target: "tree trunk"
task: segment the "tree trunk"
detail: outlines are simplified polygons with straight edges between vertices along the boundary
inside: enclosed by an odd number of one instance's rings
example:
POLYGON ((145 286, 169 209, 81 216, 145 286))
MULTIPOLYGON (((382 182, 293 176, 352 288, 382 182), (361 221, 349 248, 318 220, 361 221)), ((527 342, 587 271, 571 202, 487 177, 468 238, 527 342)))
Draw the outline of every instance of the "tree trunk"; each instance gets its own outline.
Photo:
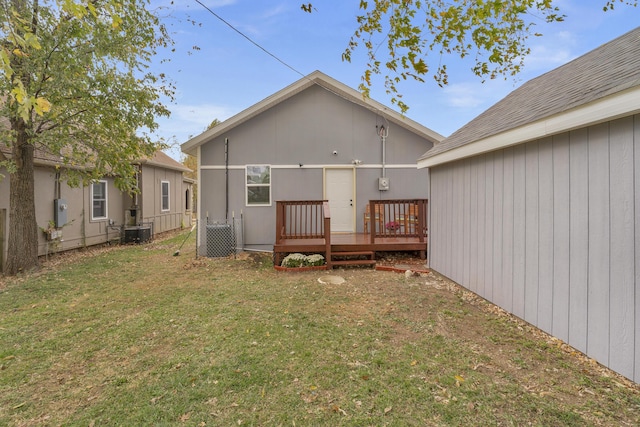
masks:
POLYGON ((7 261, 5 267, 5 274, 12 275, 39 268, 38 251, 38 227, 35 214, 34 177, 34 146, 30 143, 26 130, 26 124, 20 119, 13 119, 12 128, 16 134, 12 150, 13 159, 17 168, 16 172, 10 174, 10 200, 8 250, 7 261))

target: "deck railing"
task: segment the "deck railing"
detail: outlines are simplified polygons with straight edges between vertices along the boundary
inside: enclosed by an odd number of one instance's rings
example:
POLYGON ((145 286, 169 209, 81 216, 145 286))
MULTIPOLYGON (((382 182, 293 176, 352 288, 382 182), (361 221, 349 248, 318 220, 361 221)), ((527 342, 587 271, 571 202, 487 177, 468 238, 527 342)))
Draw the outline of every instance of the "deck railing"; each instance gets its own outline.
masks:
POLYGON ((330 232, 330 215, 327 201, 319 200, 314 200, 310 201, 276 201, 276 244, 285 239, 306 239, 325 238, 330 232))
POLYGON ((367 228, 371 238, 371 243, 375 243, 375 238, 404 237, 417 237, 420 242, 426 241, 427 235, 427 215, 428 199, 399 199, 397 200, 371 200, 365 215, 365 221, 369 221, 367 228))
POLYGON ((325 255, 327 266, 331 267, 331 229, 330 225, 331 217, 328 201, 324 200, 314 200, 310 201, 276 201, 276 244, 281 244, 284 240, 293 239, 324 239, 325 255))

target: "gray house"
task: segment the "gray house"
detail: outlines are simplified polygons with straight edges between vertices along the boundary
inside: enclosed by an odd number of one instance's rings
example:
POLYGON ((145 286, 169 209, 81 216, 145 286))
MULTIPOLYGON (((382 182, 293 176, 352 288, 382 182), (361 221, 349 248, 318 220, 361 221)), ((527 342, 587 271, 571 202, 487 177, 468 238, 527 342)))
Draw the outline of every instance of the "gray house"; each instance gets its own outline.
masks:
POLYGON ((418 162, 420 168, 430 168, 430 267, 530 323, 566 342, 594 359, 636 382, 640 381, 640 32, 638 28, 565 65, 526 83, 423 155, 418 162))
POLYGON ((435 132, 399 114, 320 72, 316 71, 249 108, 183 144, 182 151, 198 157, 198 212, 201 220, 220 221, 243 216, 244 248, 259 250, 271 250, 275 241, 275 202, 279 200, 328 200, 331 207, 331 231, 344 233, 362 232, 365 206, 370 199, 428 198, 428 189, 424 184, 429 179, 427 170, 417 170, 416 159, 444 137, 435 132))
MULTIPOLYGON (((69 187, 64 178, 63 166, 59 158, 41 150, 35 150, 34 168, 35 184, 36 221, 42 231, 39 235, 38 255, 45 256, 51 253, 97 245, 130 237, 134 241, 149 238, 153 235, 191 225, 191 201, 193 182, 183 177, 188 168, 161 152, 156 152, 151 158, 138 161, 138 179, 139 193, 133 197, 123 193, 115 187, 114 178, 107 176, 85 187, 69 187)), ((6 177, 0 180, 0 273, 3 269, 8 249, 8 231, 10 227, 9 206, 10 191, 8 173, 3 167, 0 171, 6 177)), ((11 159, 11 149, 0 143, 0 160, 11 159)))

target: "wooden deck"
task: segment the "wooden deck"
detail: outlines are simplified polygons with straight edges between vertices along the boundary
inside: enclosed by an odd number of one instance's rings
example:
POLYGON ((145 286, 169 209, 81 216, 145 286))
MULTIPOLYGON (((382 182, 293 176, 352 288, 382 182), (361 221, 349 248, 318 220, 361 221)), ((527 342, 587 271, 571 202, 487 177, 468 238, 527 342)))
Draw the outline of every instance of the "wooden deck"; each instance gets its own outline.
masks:
MULTIPOLYGON (((427 249, 427 242, 421 242, 418 237, 406 237, 402 236, 394 237, 379 237, 375 239, 375 243, 371 243, 370 234, 360 233, 341 234, 331 234, 331 252, 339 252, 371 251, 375 252, 408 251, 420 251, 423 258, 427 249)), ((325 252, 325 240, 322 238, 315 239, 283 239, 279 244, 273 245, 276 252, 325 252)))
POLYGON ((279 265, 285 253, 317 253, 324 254, 328 268, 339 265, 375 265, 375 252, 404 252, 417 251, 422 259, 426 259, 427 243, 427 199, 412 199, 408 200, 382 200, 371 201, 364 218, 370 221, 367 233, 330 233, 330 213, 327 201, 277 201, 276 232, 276 241, 274 245, 274 264, 279 265), (375 216, 368 217, 368 212, 376 212, 375 216))

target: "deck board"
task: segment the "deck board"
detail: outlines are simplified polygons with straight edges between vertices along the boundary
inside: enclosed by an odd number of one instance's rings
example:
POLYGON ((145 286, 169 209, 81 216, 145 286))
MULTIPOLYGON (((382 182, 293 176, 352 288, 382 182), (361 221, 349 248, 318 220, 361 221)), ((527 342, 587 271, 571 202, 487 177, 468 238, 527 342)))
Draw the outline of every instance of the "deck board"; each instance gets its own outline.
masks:
MULTIPOLYGON (((331 252, 361 251, 372 251, 376 252, 387 251, 427 251, 427 241, 420 242, 418 237, 408 237, 402 236, 394 237, 376 238, 375 243, 371 243, 369 234, 361 233, 337 233, 331 235, 331 252)), ((278 252, 324 252, 325 248, 324 239, 284 239, 278 244, 274 245, 274 250, 278 252)))

